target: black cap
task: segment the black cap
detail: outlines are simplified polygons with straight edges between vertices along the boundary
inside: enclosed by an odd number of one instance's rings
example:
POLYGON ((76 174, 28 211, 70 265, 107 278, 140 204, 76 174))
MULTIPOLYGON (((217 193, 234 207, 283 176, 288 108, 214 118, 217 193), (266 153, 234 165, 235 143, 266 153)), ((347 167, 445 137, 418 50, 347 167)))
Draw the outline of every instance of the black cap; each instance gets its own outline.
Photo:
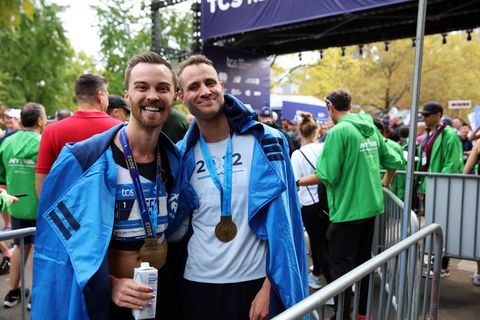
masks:
POLYGON ((420 110, 420 113, 423 114, 429 114, 442 113, 443 115, 443 109, 441 105, 439 103, 435 102, 429 102, 424 106, 423 110, 420 110))
POLYGON ((272 113, 271 109, 267 106, 264 106, 261 110, 259 116, 264 117, 272 117, 272 113))
POLYGON ((130 109, 126 101, 123 97, 116 95, 109 95, 108 98, 108 107, 109 109, 118 108, 123 108, 130 112, 130 109))

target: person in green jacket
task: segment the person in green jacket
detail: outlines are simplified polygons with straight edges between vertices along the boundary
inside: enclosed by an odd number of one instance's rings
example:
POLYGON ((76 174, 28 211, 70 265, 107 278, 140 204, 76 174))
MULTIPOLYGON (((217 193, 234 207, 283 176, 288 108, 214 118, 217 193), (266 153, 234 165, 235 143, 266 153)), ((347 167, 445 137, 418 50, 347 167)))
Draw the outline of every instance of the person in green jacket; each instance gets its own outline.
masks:
MULTIPOLYGON (((406 176, 402 173, 401 175, 397 174, 393 179, 391 185, 391 190, 400 200, 404 201, 406 176)), ((399 155, 402 160, 402 166, 398 170, 405 171, 406 165, 406 161, 404 155, 404 150, 400 144, 388 138, 384 138, 385 143, 393 150, 399 155)), ((384 131, 384 126, 382 122, 377 120, 373 120, 375 125, 383 137, 384 131)))
MULTIPOLYGON (((327 190, 331 224, 327 232, 331 276, 335 280, 370 259, 375 220, 376 216, 383 213, 384 207, 382 185, 389 188, 396 169, 401 167, 402 161, 399 155, 388 146, 375 126, 370 115, 351 113, 351 96, 346 90, 338 89, 330 93, 325 99, 329 114, 335 125, 328 133, 322 153, 317 160, 316 175, 302 178, 297 181, 297 185, 309 185, 321 182, 325 185, 327 190), (379 173, 381 165, 388 171, 382 180, 379 173)), ((368 293, 368 277, 362 279, 361 287, 358 319, 364 319, 366 313, 368 293)), ((349 319, 350 313, 351 289, 345 292, 343 319, 349 319)), ((337 300, 334 308, 337 310, 337 300)))
MULTIPOLYGON (((461 142, 455 129, 441 122, 443 111, 442 106, 436 102, 428 102, 420 112, 422 114, 426 127, 427 132, 418 150, 418 156, 420 160, 417 165, 417 171, 437 173, 462 173, 464 164, 463 159, 463 151, 461 142)), ((424 194, 426 189, 426 183, 424 179, 418 191, 424 194)))
MULTIPOLYGON (((422 114, 426 127, 427 132, 419 148, 418 153, 419 161, 417 167, 417 171, 437 173, 462 173, 464 164, 463 159, 463 150, 460 138, 454 129, 441 122, 443 112, 443 108, 438 102, 428 102, 420 112, 422 114)), ((450 275, 448 257, 442 257, 442 263, 441 278, 446 277, 450 275)), ((425 204, 426 179, 419 181, 418 190, 420 200, 425 204)))

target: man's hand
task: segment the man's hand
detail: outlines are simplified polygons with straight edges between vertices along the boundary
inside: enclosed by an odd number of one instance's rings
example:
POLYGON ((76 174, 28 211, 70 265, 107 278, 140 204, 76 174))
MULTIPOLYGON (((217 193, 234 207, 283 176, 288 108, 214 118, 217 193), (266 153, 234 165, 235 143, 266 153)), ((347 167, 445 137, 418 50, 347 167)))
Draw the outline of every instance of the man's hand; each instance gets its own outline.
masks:
POLYGON ((382 186, 390 190, 391 188, 391 183, 393 179, 394 175, 395 177, 396 170, 387 170, 382 180, 382 186))
POLYGON ((152 289, 145 285, 137 283, 132 279, 124 278, 117 278, 110 276, 112 288, 112 300, 116 305, 120 307, 124 307, 134 309, 140 309, 150 305, 154 296, 152 292, 152 289))
POLYGON ((249 312, 249 316, 250 320, 263 320, 268 319, 269 302, 270 294, 270 281, 266 277, 263 285, 252 302, 251 307, 249 312))
POLYGON ((11 195, 7 193, 8 192, 4 189, 0 189, 0 195, 1 193, 4 197, 5 196, 9 203, 9 205, 11 205, 19 200, 18 199, 18 198, 11 195))

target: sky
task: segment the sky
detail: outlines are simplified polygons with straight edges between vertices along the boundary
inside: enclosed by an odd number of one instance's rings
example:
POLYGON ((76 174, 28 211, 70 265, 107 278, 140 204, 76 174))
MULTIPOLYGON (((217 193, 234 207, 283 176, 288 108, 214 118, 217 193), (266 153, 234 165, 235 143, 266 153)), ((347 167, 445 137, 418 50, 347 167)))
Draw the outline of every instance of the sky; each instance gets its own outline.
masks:
MULTIPOLYGON (((73 47, 78 51, 83 51, 93 57, 98 57, 100 50, 100 39, 98 35, 98 29, 94 27, 96 15, 96 11, 89 6, 98 4, 98 0, 49 0, 50 3, 55 3, 64 6, 68 6, 60 16, 66 31, 66 35, 70 40, 73 47)), ((188 2, 185 2, 176 6, 181 10, 187 10, 192 5, 188 2)))
POLYGON ((69 6, 60 16, 66 30, 66 35, 70 40, 73 47, 78 51, 82 50, 90 56, 97 56, 100 50, 100 40, 97 29, 93 27, 95 19, 95 11, 89 6, 98 3, 98 1, 92 0, 84 0, 80 1, 76 0, 50 0, 50 2, 65 6, 69 6))

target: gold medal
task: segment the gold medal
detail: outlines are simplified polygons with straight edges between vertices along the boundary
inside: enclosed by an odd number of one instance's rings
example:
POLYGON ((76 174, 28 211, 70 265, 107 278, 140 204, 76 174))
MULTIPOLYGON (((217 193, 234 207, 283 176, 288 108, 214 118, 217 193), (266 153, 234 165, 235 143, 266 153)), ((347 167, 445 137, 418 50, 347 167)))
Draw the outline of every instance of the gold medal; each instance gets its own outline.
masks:
POLYGON ((158 270, 165 264, 166 260, 166 254, 167 254, 165 246, 162 244, 158 243, 156 237, 152 238, 146 238, 144 244, 140 250, 140 254, 142 261, 147 262, 152 266, 158 270))
POLYGON ((237 227, 233 221, 231 216, 222 216, 220 221, 216 226, 215 230, 215 234, 218 239, 223 242, 228 242, 234 239, 236 235, 237 231, 237 227))

